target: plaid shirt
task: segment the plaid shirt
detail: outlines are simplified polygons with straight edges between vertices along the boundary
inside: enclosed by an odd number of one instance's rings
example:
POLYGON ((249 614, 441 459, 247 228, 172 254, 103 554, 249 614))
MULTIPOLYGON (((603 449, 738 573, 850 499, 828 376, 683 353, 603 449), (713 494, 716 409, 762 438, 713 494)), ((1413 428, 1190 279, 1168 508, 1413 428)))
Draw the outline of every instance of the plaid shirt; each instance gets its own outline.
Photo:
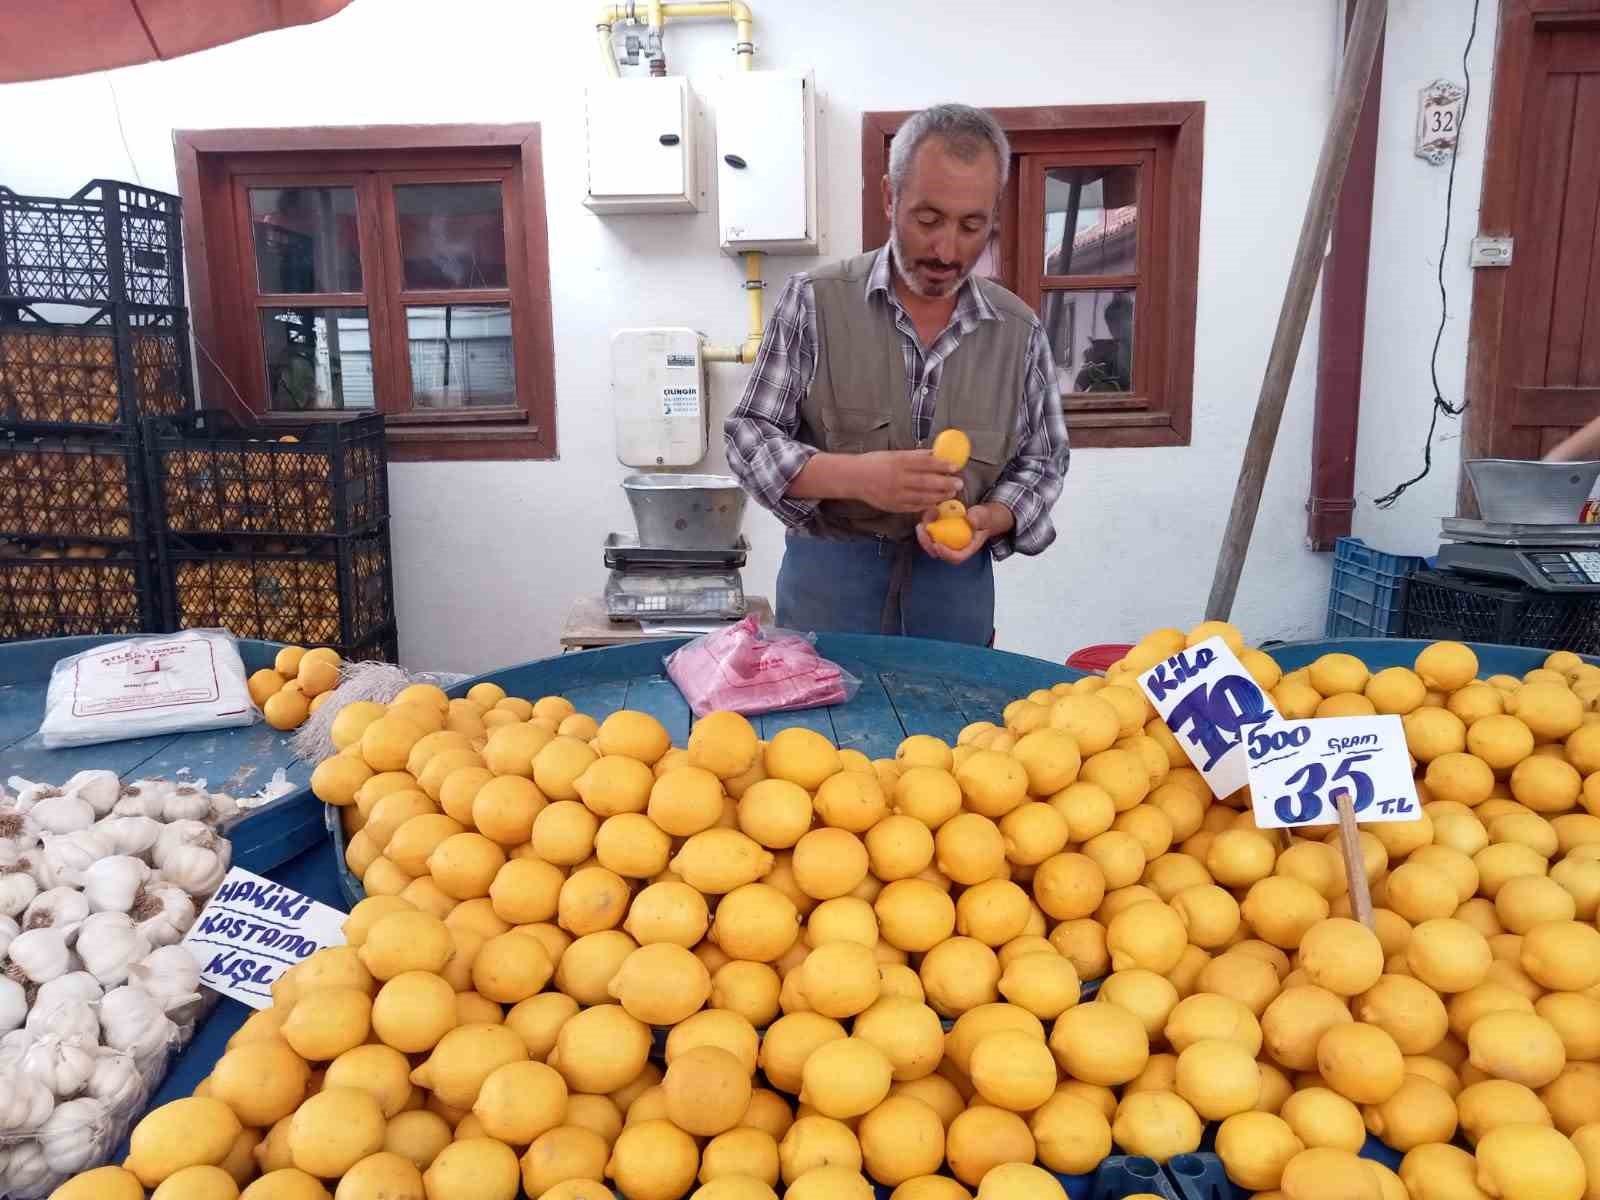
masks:
MULTIPOLYGON (((814 379, 818 335, 814 293, 810 277, 803 273, 791 276, 777 300, 741 401, 724 425, 728 466, 757 500, 791 527, 806 529, 814 518, 818 502, 788 497, 789 484, 819 448, 797 441, 800 403, 814 379)), ((1032 555, 1044 551, 1057 536, 1049 513, 1061 491, 1069 460, 1067 432, 1048 342, 1036 319, 1029 340, 1025 389, 1016 410, 1016 451, 985 500, 1003 503, 1016 517, 1011 534, 991 541, 988 547, 996 561, 1016 552, 1032 555)), ((970 280, 962 285, 952 317, 931 347, 924 348, 913 323, 892 288, 889 248, 881 249, 866 282, 867 296, 900 335, 915 435, 920 445, 926 445, 932 430, 944 362, 980 321, 1002 319, 970 280)))

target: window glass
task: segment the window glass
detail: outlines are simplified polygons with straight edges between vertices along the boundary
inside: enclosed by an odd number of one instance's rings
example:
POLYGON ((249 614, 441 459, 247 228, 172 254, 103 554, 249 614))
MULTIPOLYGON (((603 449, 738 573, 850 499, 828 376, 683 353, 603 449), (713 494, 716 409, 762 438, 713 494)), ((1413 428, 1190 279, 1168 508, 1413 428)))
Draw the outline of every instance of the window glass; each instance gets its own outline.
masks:
POLYGON ((273 411, 290 412, 321 410, 372 410, 375 406, 371 348, 367 308, 267 308, 260 310, 260 329, 266 365, 268 397, 273 411))
POLYGON ((1134 390, 1133 368, 1135 291, 1131 289, 1107 289, 1099 290, 1062 290, 1045 292, 1041 319, 1051 346, 1062 394, 1106 392, 1129 392, 1134 390))
POLYGON ((394 189, 401 244, 404 287, 413 290, 429 290, 507 287, 507 272, 504 223, 500 183, 494 182, 397 185, 394 189))
POLYGON ((1044 274, 1049 276, 1133 274, 1137 270, 1138 167, 1134 165, 1055 167, 1044 172, 1044 274))
POLYGON ((464 304, 454 305, 406 306, 406 319, 414 409, 425 409, 509 406, 516 402, 510 307, 506 304, 464 304))
POLYGON ((363 290, 354 189, 349 187, 285 187, 249 189, 252 236, 260 292, 264 294, 355 292, 363 290))

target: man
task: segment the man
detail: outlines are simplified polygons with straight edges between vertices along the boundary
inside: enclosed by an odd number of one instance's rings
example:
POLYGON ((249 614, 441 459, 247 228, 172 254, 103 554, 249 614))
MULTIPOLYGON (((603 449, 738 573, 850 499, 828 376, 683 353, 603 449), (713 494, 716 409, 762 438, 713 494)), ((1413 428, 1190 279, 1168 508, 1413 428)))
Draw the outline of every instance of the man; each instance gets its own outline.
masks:
POLYGON ((777 590, 779 624, 805 630, 899 634, 978 644, 991 643, 994 631, 993 562, 1014 553, 1039 554, 1055 540, 1049 512, 1060 492, 1068 463, 1067 437, 1048 342, 1033 311, 1007 290, 973 274, 989 241, 1009 167, 1009 143, 996 121, 982 110, 946 103, 913 115, 894 136, 881 188, 892 234, 888 246, 821 270, 791 277, 774 309, 743 398, 724 428, 730 467, 749 491, 789 527, 777 590), (934 542, 926 532, 940 501, 964 500, 974 537, 961 551, 934 542), (934 457, 928 446, 947 427, 964 431, 973 449, 964 471, 934 457))

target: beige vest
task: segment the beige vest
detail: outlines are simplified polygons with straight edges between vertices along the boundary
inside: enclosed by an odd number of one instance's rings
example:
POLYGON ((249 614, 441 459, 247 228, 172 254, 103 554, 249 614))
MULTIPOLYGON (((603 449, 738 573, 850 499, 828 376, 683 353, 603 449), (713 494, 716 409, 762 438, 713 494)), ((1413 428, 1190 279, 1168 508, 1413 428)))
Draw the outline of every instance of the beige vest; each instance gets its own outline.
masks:
MULTIPOLYGON (((800 407, 799 440, 834 454, 921 448, 913 432, 911 401, 900 335, 891 312, 869 303, 865 288, 877 251, 818 270, 811 275, 816 305, 818 341, 815 377, 800 407)), ((943 363, 931 434, 953 427, 966 431, 972 443, 972 456, 963 474, 965 503, 976 504, 986 496, 1014 451, 1016 411, 1024 392, 1033 313, 1021 300, 995 283, 973 277, 973 281, 1002 320, 980 321, 943 363)), ((917 514, 888 514, 859 501, 823 501, 819 506, 815 531, 826 537, 855 538, 877 535, 900 541, 913 536, 917 514)))

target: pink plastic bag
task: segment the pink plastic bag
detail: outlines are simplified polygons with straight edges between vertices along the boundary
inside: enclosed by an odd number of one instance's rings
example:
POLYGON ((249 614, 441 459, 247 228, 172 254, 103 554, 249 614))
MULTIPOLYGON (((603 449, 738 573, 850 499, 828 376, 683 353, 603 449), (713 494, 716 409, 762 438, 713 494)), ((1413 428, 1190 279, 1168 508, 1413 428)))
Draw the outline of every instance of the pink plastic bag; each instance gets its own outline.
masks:
POLYGON ((846 703, 858 691, 861 681, 815 652, 815 636, 773 627, 760 627, 754 614, 728 627, 689 642, 665 659, 667 672, 698 718, 715 711, 733 711, 749 715, 846 703))

